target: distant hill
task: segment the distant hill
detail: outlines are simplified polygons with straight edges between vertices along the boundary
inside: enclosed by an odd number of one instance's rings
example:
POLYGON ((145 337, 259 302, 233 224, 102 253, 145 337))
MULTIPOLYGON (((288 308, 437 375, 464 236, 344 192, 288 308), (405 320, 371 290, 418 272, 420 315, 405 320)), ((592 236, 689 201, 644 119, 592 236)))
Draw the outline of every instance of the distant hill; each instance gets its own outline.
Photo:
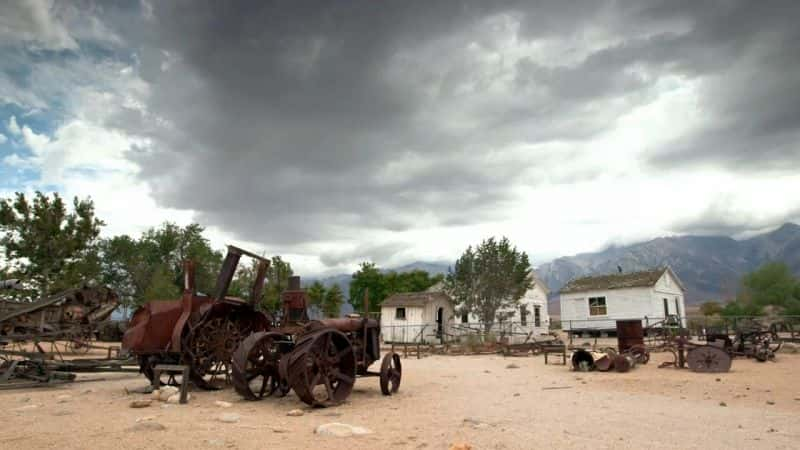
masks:
MULTIPOLYGON (((724 236, 693 236, 661 237, 644 242, 623 246, 613 246, 601 251, 557 258, 536 268, 537 275, 548 285, 551 293, 550 313, 558 313, 557 293, 568 281, 579 276, 615 273, 618 265, 628 272, 668 265, 676 272, 687 289, 686 300, 688 304, 697 304, 707 300, 726 300, 734 297, 739 287, 742 276, 769 261, 781 261, 787 264, 795 274, 800 275, 800 225, 788 223, 773 231, 742 240, 737 240, 724 236)), ((427 271, 432 274, 447 273, 448 263, 418 261, 413 263, 387 270, 403 272, 419 269, 427 271)), ((326 286, 338 284, 348 299, 351 274, 342 274, 319 279, 326 286)), ((342 312, 352 312, 352 307, 347 303, 342 312)))
POLYGON ((627 272, 668 265, 675 271, 687 289, 686 303, 693 304, 712 299, 719 300, 731 299, 736 293, 742 276, 769 261, 781 261, 786 263, 795 274, 800 274, 800 226, 788 223, 773 231, 742 240, 721 236, 686 236, 657 238, 649 241, 625 246, 611 247, 602 251, 558 258, 537 268, 537 274, 545 281, 552 292, 556 292, 571 279, 579 276, 614 273, 619 265, 627 272))

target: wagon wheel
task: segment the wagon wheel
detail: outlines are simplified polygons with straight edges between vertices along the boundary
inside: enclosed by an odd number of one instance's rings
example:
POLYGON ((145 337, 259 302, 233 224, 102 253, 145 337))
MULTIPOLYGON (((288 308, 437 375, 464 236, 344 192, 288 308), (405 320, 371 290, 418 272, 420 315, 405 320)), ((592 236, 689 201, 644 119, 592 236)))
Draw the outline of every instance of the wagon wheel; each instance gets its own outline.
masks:
POLYGON ((637 363, 642 364, 647 364, 650 358, 650 354, 646 347, 642 345, 633 345, 628 350, 631 355, 635 359, 637 363))
POLYGON ((607 347, 602 350, 603 354, 604 352, 607 356, 608 354, 608 357, 613 359, 618 354, 617 350, 613 347, 607 347))
POLYGON ((400 385, 402 373, 402 365, 398 353, 390 352, 385 355, 382 361, 380 376, 380 386, 383 395, 391 395, 397 392, 400 385))
POLYGON ((283 337, 281 333, 267 332, 258 332, 249 336, 241 343, 233 354, 231 380, 236 391, 247 400, 260 400, 266 396, 270 396, 278 389, 279 383, 278 365, 281 357, 281 350, 279 342, 283 337))
POLYGON ((687 354, 686 361, 690 369, 695 372, 714 373, 729 372, 732 360, 728 353, 723 350, 713 346, 701 346, 690 350, 687 354))
POLYGON ((299 340, 294 350, 288 355, 287 372, 288 383, 302 401, 311 406, 321 407, 338 404, 344 401, 350 394, 354 385, 356 368, 355 357, 351 343, 343 333, 333 329, 324 329, 310 333, 299 340))
POLYGON ((768 348, 770 352, 775 353, 779 351, 782 345, 783 341, 776 330, 771 330, 761 334, 758 338, 758 345, 768 348))
POLYGON ((234 321, 226 317, 218 316, 205 321, 193 330, 186 334, 183 345, 184 351, 183 357, 184 363, 190 366, 192 381, 199 387, 206 389, 213 389, 213 383, 218 376, 222 375, 228 382, 232 355, 248 331, 247 324, 242 321, 234 321), (204 379, 207 375, 211 376, 210 383, 204 379))
POLYGON ((666 346, 661 348, 663 352, 671 354, 672 358, 672 361, 664 361, 657 367, 662 368, 669 367, 673 367, 678 368, 678 350, 674 347, 670 346, 666 346))

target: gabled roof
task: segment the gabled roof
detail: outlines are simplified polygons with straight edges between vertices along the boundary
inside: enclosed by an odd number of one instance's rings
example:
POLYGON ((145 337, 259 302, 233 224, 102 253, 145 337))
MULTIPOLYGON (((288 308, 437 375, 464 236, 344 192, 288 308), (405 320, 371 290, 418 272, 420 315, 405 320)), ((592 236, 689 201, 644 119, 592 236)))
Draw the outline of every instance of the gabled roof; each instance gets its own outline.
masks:
POLYGON ((571 280, 561 289, 560 293, 567 293, 582 292, 596 290, 605 290, 620 289, 640 287, 653 287, 667 270, 682 290, 683 286, 674 273, 669 267, 662 267, 653 270, 627 273, 583 277, 571 280))
POLYGON ((426 292, 400 293, 394 294, 388 297, 382 302, 381 306, 402 307, 406 307, 423 306, 430 302, 437 300, 445 300, 450 301, 450 297, 443 292, 426 292))
POLYGON ((531 271, 530 275, 532 279, 534 288, 536 285, 540 286, 544 291, 545 295, 549 295, 550 291, 546 283, 538 277, 535 271, 531 271))

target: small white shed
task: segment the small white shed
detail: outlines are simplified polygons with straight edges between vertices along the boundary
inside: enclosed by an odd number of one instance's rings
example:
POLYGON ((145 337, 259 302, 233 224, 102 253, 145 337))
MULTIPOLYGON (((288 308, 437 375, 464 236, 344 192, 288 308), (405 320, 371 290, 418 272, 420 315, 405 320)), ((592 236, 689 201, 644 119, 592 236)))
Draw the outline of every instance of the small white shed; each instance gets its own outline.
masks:
POLYGON ((643 319, 643 326, 664 320, 670 316, 677 316, 685 326, 686 310, 684 299, 684 289, 676 274, 668 266, 654 270, 577 278, 566 284, 560 291, 560 304, 562 329, 571 333, 588 332, 607 332, 616 330, 616 320, 629 319, 643 319))
POLYGON ((453 319, 453 308, 451 299, 446 293, 439 291, 423 291, 425 292, 403 293, 394 294, 384 299, 381 305, 381 332, 384 343, 441 343, 445 335, 445 328, 453 319))

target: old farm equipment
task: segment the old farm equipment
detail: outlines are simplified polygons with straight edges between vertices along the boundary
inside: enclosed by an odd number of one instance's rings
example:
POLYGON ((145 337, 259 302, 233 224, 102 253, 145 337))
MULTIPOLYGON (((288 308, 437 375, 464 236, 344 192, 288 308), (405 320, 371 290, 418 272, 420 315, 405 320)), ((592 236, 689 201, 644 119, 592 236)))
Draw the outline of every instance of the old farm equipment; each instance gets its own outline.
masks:
POLYGON ((153 368, 160 364, 178 364, 190 366, 190 380, 200 388, 213 388, 213 382, 218 375, 228 379, 231 357, 240 342, 252 333, 267 330, 271 320, 263 313, 255 310, 255 302, 260 296, 269 261, 255 254, 233 246, 228 246, 228 252, 218 276, 215 289, 211 295, 195 293, 194 266, 190 260, 184 264, 184 291, 181 299, 164 301, 149 301, 135 312, 123 337, 123 348, 138 358, 140 370, 152 383, 154 378, 153 368), (240 259, 244 254, 258 261, 256 277, 251 289, 250 301, 226 296, 240 259))
POLYGON ((0 300, 0 347, 17 347, 18 351, 23 351, 23 345, 31 342, 40 353, 46 353, 41 343, 50 343, 52 348, 58 352, 55 342, 65 342, 68 350, 83 352, 88 350, 101 322, 107 319, 119 304, 119 298, 113 290, 104 286, 92 286, 88 283, 35 301, 0 300))
POLYGON ((726 332, 722 331, 714 332, 710 332, 706 334, 706 341, 710 343, 720 345, 732 356, 742 356, 755 358, 757 360, 763 362, 774 359, 776 353, 782 345, 783 339, 778 335, 777 327, 773 326, 767 327, 753 320, 748 320, 737 325, 732 337, 726 332))
POLYGON ((371 372, 367 369, 380 358, 380 329, 378 320, 365 317, 352 316, 344 318, 309 320, 307 313, 307 293, 300 288, 300 277, 290 277, 288 290, 282 293, 283 312, 280 323, 273 330, 256 333, 244 340, 234 354, 232 380, 236 391, 247 400, 259 400, 272 394, 285 395, 292 389, 302 401, 313 406, 327 406, 342 403, 352 391, 356 376, 379 376, 381 390, 384 395, 391 395, 399 389, 402 371, 399 355, 391 352, 383 357, 380 372, 371 372))

